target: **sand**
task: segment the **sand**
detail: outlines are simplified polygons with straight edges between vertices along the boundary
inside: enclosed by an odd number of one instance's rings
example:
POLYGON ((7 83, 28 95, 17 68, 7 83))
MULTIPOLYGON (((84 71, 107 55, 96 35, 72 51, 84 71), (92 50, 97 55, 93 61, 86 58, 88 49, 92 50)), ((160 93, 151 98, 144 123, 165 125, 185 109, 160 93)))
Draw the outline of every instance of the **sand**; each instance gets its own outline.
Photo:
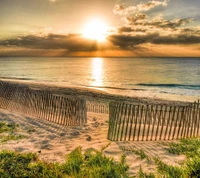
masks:
MULTIPOLYGON (((19 124, 20 126, 16 134, 20 134, 26 136, 26 138, 15 141, 9 141, 5 143, 0 143, 0 150, 12 150, 22 152, 24 153, 31 152, 37 153, 40 159, 50 162, 63 162, 66 154, 70 152, 80 145, 84 151, 90 147, 100 150, 107 145, 109 146, 103 152, 108 156, 112 157, 116 160, 119 160, 122 154, 126 155, 127 164, 130 166, 129 173, 135 176, 138 172, 141 166, 145 172, 154 172, 156 168, 154 161, 140 158, 141 157, 130 150, 137 150, 142 149, 151 159, 154 157, 158 157, 165 162, 172 165, 179 165, 186 157, 182 155, 176 156, 168 153, 166 149, 168 141, 165 142, 161 141, 148 141, 132 142, 128 141, 120 142, 111 142, 107 140, 108 124, 108 114, 101 114, 88 112, 87 115, 88 123, 82 126, 68 127, 49 122, 45 120, 41 120, 17 113, 12 113, 6 110, 0 109, 0 121, 13 122, 19 124)), ((59 94, 82 97, 94 101, 101 101, 108 102, 112 100, 126 100, 137 102, 147 102, 154 103, 152 102, 161 103, 159 102, 167 103, 172 101, 157 100, 153 100, 146 98, 134 98, 110 95, 104 92, 81 88, 71 88, 73 87, 66 88, 59 86, 36 83, 29 83, 27 84, 34 88, 38 88, 47 89, 59 94)), ((171 102, 175 104, 184 104, 181 102, 171 102)))

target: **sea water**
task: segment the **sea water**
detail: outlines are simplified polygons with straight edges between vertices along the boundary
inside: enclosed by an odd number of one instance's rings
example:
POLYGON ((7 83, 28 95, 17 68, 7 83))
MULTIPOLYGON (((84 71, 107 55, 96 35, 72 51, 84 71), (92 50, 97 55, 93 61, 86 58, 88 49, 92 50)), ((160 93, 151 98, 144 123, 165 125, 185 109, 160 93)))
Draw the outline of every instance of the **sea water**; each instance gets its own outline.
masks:
POLYGON ((130 96, 139 96, 150 97, 165 98, 178 96, 189 97, 196 99, 200 98, 200 58, 117 58, 77 57, 79 58, 71 57, 5 57, 0 57, 0 78, 16 79, 41 82, 51 82, 68 86, 71 85, 75 86, 92 87, 98 88, 107 92, 130 96))

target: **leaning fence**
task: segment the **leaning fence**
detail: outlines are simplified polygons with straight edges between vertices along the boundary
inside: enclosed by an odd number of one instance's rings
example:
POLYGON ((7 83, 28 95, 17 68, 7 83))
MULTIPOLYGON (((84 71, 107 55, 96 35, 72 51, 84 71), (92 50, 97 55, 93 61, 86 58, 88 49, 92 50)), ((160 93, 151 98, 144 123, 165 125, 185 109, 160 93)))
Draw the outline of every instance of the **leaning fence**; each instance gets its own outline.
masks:
POLYGON ((41 90, 36 90, 32 89, 25 85, 21 85, 4 82, 0 80, 0 108, 8 110, 14 112, 25 114, 36 118, 43 119, 60 124, 68 126, 81 125, 87 122, 87 113, 86 104, 85 100, 68 98, 63 96, 57 96, 47 91, 41 90))
POLYGON ((199 101, 192 104, 185 106, 179 106, 157 105, 138 105, 122 103, 114 102, 110 103, 109 108, 109 124, 108 139, 112 141, 133 141, 156 140, 172 140, 176 139, 200 136, 200 106, 199 101))

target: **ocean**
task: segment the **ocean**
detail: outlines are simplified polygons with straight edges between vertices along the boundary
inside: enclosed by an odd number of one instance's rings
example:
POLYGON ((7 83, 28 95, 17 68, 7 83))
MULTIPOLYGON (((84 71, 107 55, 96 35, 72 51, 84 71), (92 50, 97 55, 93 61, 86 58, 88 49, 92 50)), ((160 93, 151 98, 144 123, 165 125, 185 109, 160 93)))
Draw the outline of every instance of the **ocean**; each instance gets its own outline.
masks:
POLYGON ((200 58, 110 58, 76 57, 0 57, 0 78, 13 79, 42 82, 51 82, 68 86, 79 86, 96 88, 111 93, 132 96, 138 96, 160 98, 173 98, 180 97, 194 100, 200 98, 200 58))

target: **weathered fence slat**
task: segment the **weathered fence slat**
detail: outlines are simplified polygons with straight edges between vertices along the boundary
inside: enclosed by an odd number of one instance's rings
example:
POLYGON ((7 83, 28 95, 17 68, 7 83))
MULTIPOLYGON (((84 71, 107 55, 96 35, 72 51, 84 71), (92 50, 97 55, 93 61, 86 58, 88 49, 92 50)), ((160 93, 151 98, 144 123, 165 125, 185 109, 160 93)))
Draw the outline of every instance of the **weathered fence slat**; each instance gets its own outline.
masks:
POLYGON ((181 138, 185 138, 189 137, 200 136, 200 112, 199 102, 192 104, 183 106, 151 105, 136 105, 128 103, 111 102, 109 106, 109 124, 108 139, 112 141, 125 141, 154 140, 171 140, 181 138))
POLYGON ((60 124, 69 126, 86 124, 87 120, 87 111, 86 104, 85 100, 77 99, 67 98, 63 96, 55 96, 55 95, 43 90, 38 90, 32 89, 27 86, 23 84, 19 85, 20 84, 14 84, 2 81, 0 81, 0 108, 8 110, 14 112, 25 114, 39 119, 43 119, 60 124))

